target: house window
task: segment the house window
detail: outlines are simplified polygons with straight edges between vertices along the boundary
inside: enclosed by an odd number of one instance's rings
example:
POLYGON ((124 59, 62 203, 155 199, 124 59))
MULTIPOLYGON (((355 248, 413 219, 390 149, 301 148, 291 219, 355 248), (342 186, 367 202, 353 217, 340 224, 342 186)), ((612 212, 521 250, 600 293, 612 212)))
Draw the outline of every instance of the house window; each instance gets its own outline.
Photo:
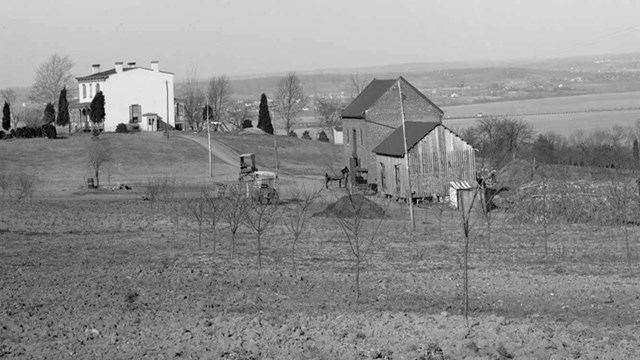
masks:
POLYGON ((141 111, 141 106, 136 104, 130 106, 130 118, 129 122, 132 123, 137 123, 140 121, 141 111))
POLYGON ((93 98, 93 84, 89 84, 89 97, 92 98, 93 98))
POLYGON ((96 84, 96 93, 100 92, 100 84, 98 84, 100 83, 96 84))
POLYGON ((87 93, 86 84, 82 84, 82 97, 85 98, 87 97, 87 93))

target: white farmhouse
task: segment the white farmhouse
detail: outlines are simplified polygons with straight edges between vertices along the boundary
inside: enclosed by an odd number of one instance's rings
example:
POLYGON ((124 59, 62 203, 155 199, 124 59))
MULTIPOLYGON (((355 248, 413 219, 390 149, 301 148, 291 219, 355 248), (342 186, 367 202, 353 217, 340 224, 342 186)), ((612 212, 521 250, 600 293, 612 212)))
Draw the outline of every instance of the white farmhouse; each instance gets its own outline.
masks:
POLYGON ((135 128, 145 131, 163 130, 162 122, 175 126, 174 110, 174 73, 160 71, 158 61, 151 61, 150 68, 140 67, 133 62, 128 63, 126 67, 120 62, 116 62, 113 69, 100 71, 100 64, 92 65, 92 74, 77 78, 79 89, 79 102, 73 106, 75 123, 78 128, 91 128, 89 117, 89 111, 91 102, 97 92, 102 91, 105 98, 105 119, 102 128, 106 131, 114 131, 119 123, 129 124, 128 128, 135 128))

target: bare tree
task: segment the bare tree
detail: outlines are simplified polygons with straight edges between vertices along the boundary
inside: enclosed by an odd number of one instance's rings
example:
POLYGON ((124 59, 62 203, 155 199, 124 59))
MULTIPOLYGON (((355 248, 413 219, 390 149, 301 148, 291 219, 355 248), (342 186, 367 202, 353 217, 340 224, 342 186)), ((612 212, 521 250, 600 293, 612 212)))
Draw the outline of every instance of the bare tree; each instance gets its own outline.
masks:
POLYGON ((53 54, 48 60, 37 68, 34 83, 31 88, 29 99, 40 104, 49 102, 54 103, 63 87, 72 87, 75 80, 71 70, 74 65, 73 61, 67 56, 63 57, 57 54, 53 54))
POLYGON ((274 100, 274 111, 281 117, 284 122, 284 126, 287 134, 289 134, 296 123, 299 114, 306 105, 308 100, 304 92, 304 90, 299 78, 295 72, 291 72, 278 83, 274 100))
POLYGON ((204 91, 198 86, 197 79, 197 67, 193 66, 191 70, 188 71, 186 81, 183 85, 183 90, 181 96, 183 103, 187 125, 193 130, 201 130, 202 117, 201 114, 205 101, 204 91))
POLYGON ((469 246, 470 236, 473 225, 470 221, 473 207, 476 199, 478 195, 479 187, 477 187, 469 204, 465 204, 464 197, 460 197, 460 204, 462 219, 462 227, 464 238, 463 259, 464 257, 463 282, 464 314, 466 326, 469 327, 468 315, 469 303, 469 283, 468 272, 469 246))
POLYGON ((225 202, 218 189, 211 189, 203 188, 202 193, 203 193, 203 197, 206 203, 206 212, 209 218, 211 223, 211 227, 213 244, 213 251, 215 255, 217 245, 217 227, 224 216, 226 210, 227 202, 225 202))
POLYGON ((111 148, 108 140, 97 137, 92 137, 89 141, 87 150, 88 162, 94 172, 96 181, 94 186, 99 188, 99 171, 102 164, 106 162, 111 161, 111 148))
POLYGON ((25 126, 29 127, 33 127, 35 128, 44 125, 44 119, 43 121, 42 111, 34 107, 24 107, 18 116, 13 116, 12 119, 14 129, 17 128, 17 121, 21 121, 25 126))
POLYGON ((267 201, 260 201, 259 199, 255 199, 247 203, 248 205, 246 213, 246 223, 254 230, 256 237, 258 267, 261 269, 262 261, 261 262, 262 247, 261 243, 262 235, 272 228, 275 224, 276 216, 278 209, 277 202, 267 201))
POLYGON ((285 226, 293 236, 291 252, 292 271, 293 269, 294 278, 297 274, 295 258, 295 253, 296 245, 307 227, 307 222, 310 217, 310 209, 313 204, 320 196, 322 189, 321 187, 319 191, 312 191, 305 188, 294 187, 291 191, 291 197, 294 203, 285 222, 285 226))
POLYGON ((240 226, 245 220, 249 201, 243 187, 239 185, 230 185, 225 193, 226 210, 224 213, 224 217, 229 226, 229 230, 231 233, 231 259, 233 259, 235 255, 235 244, 236 234, 240 226))
POLYGON ((7 88, 0 90, 0 95, 4 101, 10 105, 12 111, 13 113, 13 107, 15 103, 17 96, 15 90, 10 88, 7 88))
POLYGON ((354 259, 355 265, 355 274, 356 302, 359 301, 361 295, 360 284, 360 277, 362 265, 373 252, 377 244, 377 235, 385 217, 384 213, 378 220, 369 220, 365 218, 363 206, 365 205, 366 198, 360 195, 356 195, 349 192, 347 205, 350 206, 349 212, 353 216, 341 216, 336 218, 348 244, 350 252, 354 259))
POLYGON ((217 77, 213 77, 209 82, 207 90, 207 96, 208 104, 211 108, 213 112, 211 116, 214 122, 223 122, 226 115, 226 113, 231 105, 232 99, 232 88, 229 80, 225 75, 217 77))
POLYGON ((198 245, 199 249, 202 249, 202 225, 205 220, 206 212, 206 201, 203 196, 198 198, 192 199, 186 202, 186 205, 189 212, 193 217, 196 221, 198 225, 198 245))
POLYGON ((361 74, 351 74, 350 79, 350 95, 352 99, 355 99, 364 89, 368 84, 370 82, 368 78, 368 77, 365 76, 361 74))
POLYGON ((481 119, 474 129, 476 133, 476 141, 475 145, 478 146, 483 156, 487 158, 492 162, 492 166, 499 169, 510 157, 514 159, 525 143, 531 139, 533 132, 531 125, 525 121, 516 119, 488 116, 481 119))
POLYGON ((233 104, 228 110, 228 115, 231 123, 238 129, 242 129, 242 127, 244 120, 250 119, 251 115, 251 110, 244 102, 238 101, 233 104))
POLYGON ((334 127, 340 126, 342 122, 341 115, 342 103, 339 98, 331 97, 321 97, 316 99, 315 103, 316 107, 316 112, 319 114, 322 127, 329 130, 334 127))

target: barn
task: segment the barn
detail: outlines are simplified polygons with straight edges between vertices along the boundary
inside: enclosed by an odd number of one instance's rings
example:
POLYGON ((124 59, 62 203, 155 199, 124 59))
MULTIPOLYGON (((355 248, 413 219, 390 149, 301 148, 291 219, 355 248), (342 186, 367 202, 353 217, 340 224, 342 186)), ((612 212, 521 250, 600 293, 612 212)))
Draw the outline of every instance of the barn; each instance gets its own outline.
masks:
MULTIPOLYGON (((448 195, 450 182, 457 181, 475 182, 475 148, 439 122, 405 122, 406 134, 406 147, 409 153, 408 160, 412 198, 417 199, 431 198, 435 195, 443 197, 448 195)), ((379 194, 401 198, 406 198, 408 193, 409 185, 406 168, 405 149, 403 142, 403 129, 400 125, 372 151, 376 154, 376 168, 378 179, 378 190, 379 194)))

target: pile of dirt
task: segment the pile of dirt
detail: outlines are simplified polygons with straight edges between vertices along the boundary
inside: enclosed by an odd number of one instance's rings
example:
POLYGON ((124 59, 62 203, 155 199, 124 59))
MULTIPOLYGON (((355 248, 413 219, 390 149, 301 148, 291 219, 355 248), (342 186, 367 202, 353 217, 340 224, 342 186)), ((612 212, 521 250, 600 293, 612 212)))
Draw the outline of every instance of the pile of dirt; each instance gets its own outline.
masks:
POLYGON ((373 201, 360 194, 356 194, 352 195, 346 195, 329 205, 322 211, 314 214, 314 217, 347 218, 353 218, 357 216, 366 219, 373 219, 385 217, 385 211, 377 204, 373 201))

